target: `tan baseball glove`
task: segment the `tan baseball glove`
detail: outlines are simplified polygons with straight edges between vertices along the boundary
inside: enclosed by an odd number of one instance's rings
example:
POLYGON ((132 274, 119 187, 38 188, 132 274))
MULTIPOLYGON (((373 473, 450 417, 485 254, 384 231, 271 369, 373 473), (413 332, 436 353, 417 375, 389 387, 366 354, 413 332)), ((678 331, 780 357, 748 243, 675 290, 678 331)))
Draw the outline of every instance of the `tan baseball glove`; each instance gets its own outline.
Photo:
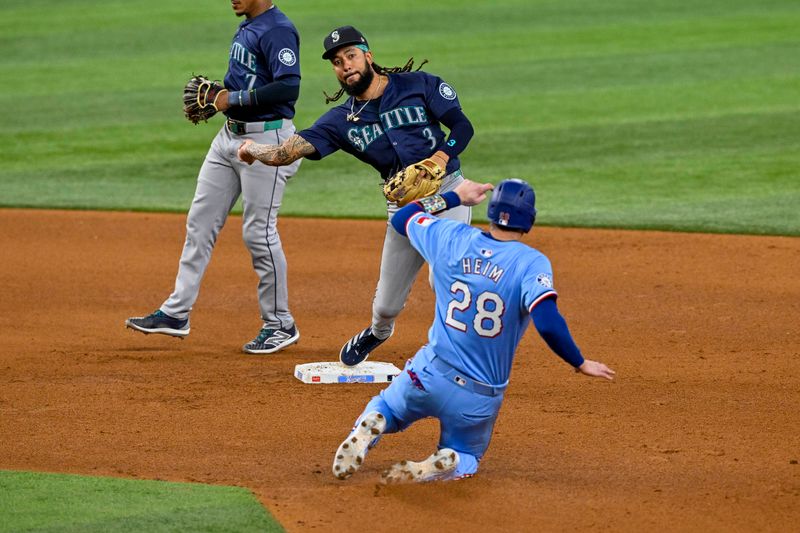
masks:
POLYGON ((222 93, 227 91, 219 81, 213 81, 201 75, 194 75, 184 87, 183 98, 184 105, 183 108, 186 118, 194 124, 198 124, 201 120, 205 122, 219 111, 216 104, 219 97, 222 93))
POLYGON ((430 159, 425 159, 401 170, 386 181, 383 188, 384 196, 390 201, 402 207, 415 200, 435 194, 439 189, 445 176, 445 169, 430 159))

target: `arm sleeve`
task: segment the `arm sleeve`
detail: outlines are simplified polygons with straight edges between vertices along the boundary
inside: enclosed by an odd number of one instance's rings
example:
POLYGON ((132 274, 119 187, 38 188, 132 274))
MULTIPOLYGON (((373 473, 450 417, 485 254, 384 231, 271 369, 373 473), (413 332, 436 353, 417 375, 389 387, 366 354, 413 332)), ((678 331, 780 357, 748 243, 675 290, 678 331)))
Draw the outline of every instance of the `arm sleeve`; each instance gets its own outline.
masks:
POLYGON ((464 114, 460 108, 453 108, 448 111, 440 118, 440 122, 450 130, 447 141, 439 149, 446 153, 450 158, 454 158, 466 148, 474 133, 474 129, 470 121, 464 114))
MULTIPOLYGON (((402 208, 393 215, 391 222, 394 229, 401 235, 407 237, 407 226, 410 219, 417 213, 423 212, 425 209, 419 201, 415 201, 402 208)), ((446 210, 460 205, 460 200, 457 194, 453 191, 449 191, 441 196, 446 202, 446 210)))
POLYGON ((547 297, 534 307, 531 314, 535 327, 540 335, 550 348, 554 352, 565 361, 575 368, 579 367, 584 361, 582 354, 571 336, 565 320, 558 310, 555 297, 547 297))
POLYGON ((299 96, 300 81, 300 77, 288 77, 264 85, 256 89, 237 91, 230 91, 228 100, 231 107, 261 106, 287 102, 292 102, 297 100, 299 96))

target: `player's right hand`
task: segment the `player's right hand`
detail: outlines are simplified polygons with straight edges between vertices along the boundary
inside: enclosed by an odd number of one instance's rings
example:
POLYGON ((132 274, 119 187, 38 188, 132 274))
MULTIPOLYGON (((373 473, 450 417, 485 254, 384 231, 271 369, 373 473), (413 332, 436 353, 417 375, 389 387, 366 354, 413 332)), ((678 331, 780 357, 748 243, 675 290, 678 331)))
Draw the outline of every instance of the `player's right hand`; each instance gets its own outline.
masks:
POLYGON ((616 373, 604 364, 596 361, 585 359, 583 364, 578 369, 579 372, 592 377, 601 377, 612 381, 616 373))
POLYGON ((253 144, 253 141, 247 138, 240 146, 237 154, 240 160, 241 160, 251 166, 256 159, 256 158, 247 151, 247 147, 249 144, 253 144))
POLYGON ((486 199, 486 193, 495 187, 490 183, 478 183, 466 179, 453 190, 459 197, 463 206, 472 206, 477 205, 486 199))

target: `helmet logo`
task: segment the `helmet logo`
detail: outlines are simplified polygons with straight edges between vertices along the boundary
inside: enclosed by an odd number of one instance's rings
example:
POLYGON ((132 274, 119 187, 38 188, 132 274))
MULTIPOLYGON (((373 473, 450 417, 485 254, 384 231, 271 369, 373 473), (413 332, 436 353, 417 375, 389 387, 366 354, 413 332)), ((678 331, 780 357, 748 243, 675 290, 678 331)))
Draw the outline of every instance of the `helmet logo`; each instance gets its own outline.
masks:
POLYGON ((500 212, 499 215, 498 220, 498 224, 501 225, 506 226, 509 224, 510 218, 510 214, 506 212, 500 212))
POLYGON ((340 38, 340 36, 338 30, 336 30, 332 32, 331 35, 332 42, 337 43, 340 38))

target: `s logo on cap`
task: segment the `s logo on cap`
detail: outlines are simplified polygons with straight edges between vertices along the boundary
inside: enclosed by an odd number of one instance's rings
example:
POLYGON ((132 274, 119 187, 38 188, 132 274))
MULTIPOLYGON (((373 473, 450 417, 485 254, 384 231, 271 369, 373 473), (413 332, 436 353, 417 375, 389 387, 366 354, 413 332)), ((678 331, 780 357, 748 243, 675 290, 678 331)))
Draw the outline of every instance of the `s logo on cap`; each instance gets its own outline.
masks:
POLYGON ((331 34, 332 42, 337 43, 340 37, 339 32, 335 30, 331 34))

